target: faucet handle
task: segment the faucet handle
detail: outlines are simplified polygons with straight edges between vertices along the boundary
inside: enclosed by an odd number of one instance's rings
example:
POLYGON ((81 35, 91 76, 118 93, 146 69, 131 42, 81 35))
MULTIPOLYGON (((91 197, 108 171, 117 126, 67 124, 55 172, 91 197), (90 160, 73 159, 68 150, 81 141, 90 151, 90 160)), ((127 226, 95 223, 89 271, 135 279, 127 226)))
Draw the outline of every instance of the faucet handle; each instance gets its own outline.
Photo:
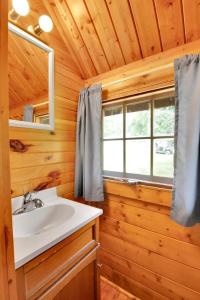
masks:
POLYGON ((26 192, 24 195, 24 204, 25 204, 32 200, 32 196, 34 192, 35 194, 35 191, 30 191, 32 192, 26 192))

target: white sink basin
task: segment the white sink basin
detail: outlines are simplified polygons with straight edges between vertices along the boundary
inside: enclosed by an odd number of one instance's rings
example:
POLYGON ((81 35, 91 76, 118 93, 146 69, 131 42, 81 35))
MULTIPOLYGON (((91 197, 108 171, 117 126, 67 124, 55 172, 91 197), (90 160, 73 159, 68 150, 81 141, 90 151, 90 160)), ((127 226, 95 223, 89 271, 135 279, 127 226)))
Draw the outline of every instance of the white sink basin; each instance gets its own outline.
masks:
POLYGON ((38 235, 44 232, 63 224, 67 221, 74 215, 75 211, 74 207, 64 204, 56 204, 54 205, 48 206, 36 209, 30 212, 14 216, 13 220, 14 238, 25 238, 31 236, 38 235))
MULTIPOLYGON (((30 212, 18 215, 13 215, 13 229, 14 243, 15 265, 16 269, 22 266, 51 247, 57 244, 102 214, 102 210, 57 196, 57 192, 56 188, 52 188, 38 192, 37 197, 43 201, 44 205, 42 208, 38 208, 30 212)), ((22 206, 23 200, 23 195, 12 199, 12 211, 14 212, 22 206)))

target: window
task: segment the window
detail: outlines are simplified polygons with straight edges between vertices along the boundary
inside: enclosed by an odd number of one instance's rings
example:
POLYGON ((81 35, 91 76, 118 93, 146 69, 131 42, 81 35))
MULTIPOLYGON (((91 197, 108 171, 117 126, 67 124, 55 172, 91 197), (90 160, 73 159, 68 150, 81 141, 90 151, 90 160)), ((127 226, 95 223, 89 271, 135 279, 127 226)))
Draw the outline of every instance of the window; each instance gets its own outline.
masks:
POLYGON ((35 115, 34 117, 34 121, 35 123, 46 124, 48 125, 50 121, 49 118, 49 114, 46 114, 42 115, 35 115))
POLYGON ((123 104, 106 106, 103 110, 103 163, 104 175, 133 178, 143 180, 147 180, 168 183, 172 183, 173 171, 174 149, 174 97, 170 97, 160 98, 152 100, 150 99, 138 102, 124 102, 123 104))

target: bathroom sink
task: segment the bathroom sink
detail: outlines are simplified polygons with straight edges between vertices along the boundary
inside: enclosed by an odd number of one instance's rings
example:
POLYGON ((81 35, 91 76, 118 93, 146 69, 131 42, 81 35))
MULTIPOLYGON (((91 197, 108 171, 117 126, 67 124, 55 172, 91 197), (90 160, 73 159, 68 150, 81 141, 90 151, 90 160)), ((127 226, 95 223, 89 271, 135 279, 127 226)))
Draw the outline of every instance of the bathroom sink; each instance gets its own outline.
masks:
MULTIPOLYGON (((55 245, 100 216, 104 212, 100 209, 93 207, 74 201, 57 196, 57 189, 55 187, 37 192, 37 198, 43 202, 44 206, 28 212, 17 215, 13 215, 13 231, 14 243, 15 265, 16 269, 22 266, 48 249, 55 245)), ((24 196, 20 196, 12 199, 12 211, 13 213, 23 205, 24 196)))
POLYGON ((66 204, 56 204, 47 206, 33 210, 33 211, 18 215, 13 216, 13 224, 14 238, 24 238, 41 234, 42 233, 65 223, 74 215, 75 211, 74 207, 66 204))

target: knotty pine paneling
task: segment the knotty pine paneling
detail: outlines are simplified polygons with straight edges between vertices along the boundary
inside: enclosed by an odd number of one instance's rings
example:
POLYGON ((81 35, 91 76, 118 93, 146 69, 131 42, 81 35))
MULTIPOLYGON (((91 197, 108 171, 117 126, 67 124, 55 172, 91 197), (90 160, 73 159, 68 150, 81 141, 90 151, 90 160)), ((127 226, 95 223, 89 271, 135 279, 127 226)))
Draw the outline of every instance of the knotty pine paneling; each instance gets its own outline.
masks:
MULTIPOLYGON (((102 265, 101 273, 108 279, 131 293, 144 300, 161 299, 186 300, 195 300, 200 299, 200 287, 199 283, 200 273, 200 224, 189 228, 185 228, 177 224, 170 219, 171 199, 171 189, 142 185, 131 185, 114 181, 104 181, 105 201, 98 205, 104 212, 100 220, 100 261, 102 265)), ((150 91, 174 85, 174 79, 173 60, 186 54, 199 52, 200 41, 196 41, 152 56, 89 79, 85 82, 85 86, 100 82, 107 85, 103 89, 103 100, 107 101, 150 91), (159 69, 159 68, 168 64, 168 68, 159 69), (156 73, 150 71, 157 67, 156 73)), ((133 4, 134 0, 129 2, 133 4)), ((156 1, 158 10, 158 1, 156 1)))
POLYGON ((110 281, 107 279, 103 277, 101 277, 100 280, 101 298, 101 300, 115 299, 116 300, 142 300, 138 298, 137 298, 133 295, 122 289, 118 286, 114 284, 110 281))
POLYGON ((163 88, 169 87, 174 85, 174 71, 173 64, 174 60, 189 53, 194 54, 199 53, 200 40, 198 40, 172 49, 170 49, 161 53, 150 56, 140 60, 110 71, 91 78, 85 81, 85 86, 97 83, 101 83, 107 86, 103 87, 103 101, 110 101, 110 100, 133 95, 163 88))
POLYGON ((17 128, 10 127, 10 151, 11 173, 11 183, 12 197, 20 195, 29 190, 35 189, 39 190, 55 186, 57 186, 59 194, 72 197, 74 188, 74 170, 75 148, 76 123, 77 101, 80 90, 84 84, 73 62, 69 57, 68 52, 62 44, 56 43, 54 48, 55 52, 55 131, 51 132, 40 130, 17 128))
POLYGON ((200 272, 200 224, 190 228, 185 228, 177 224, 170 219, 171 195, 171 190, 169 189, 140 185, 131 185, 114 181, 106 181, 105 182, 105 201, 97 206, 103 208, 104 213, 100 220, 100 240, 101 244, 100 257, 102 275, 121 287, 144 300, 160 299, 189 300, 195 300, 200 299, 200 288, 199 284, 200 272))

